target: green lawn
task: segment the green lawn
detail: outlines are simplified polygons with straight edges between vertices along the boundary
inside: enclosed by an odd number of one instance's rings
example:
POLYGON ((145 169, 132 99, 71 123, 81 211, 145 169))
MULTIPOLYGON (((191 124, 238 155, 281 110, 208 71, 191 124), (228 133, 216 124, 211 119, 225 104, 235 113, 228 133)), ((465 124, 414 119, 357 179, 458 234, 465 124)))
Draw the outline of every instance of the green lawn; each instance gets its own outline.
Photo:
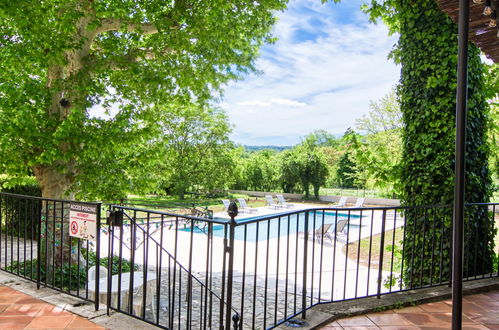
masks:
MULTIPOLYGON (((367 238, 363 239, 359 242, 350 243, 348 246, 348 258, 356 263, 357 259, 361 265, 366 267, 371 266, 369 267, 378 269, 378 263, 380 256, 380 250, 381 234, 373 235, 372 238, 367 238), (371 262, 369 265, 369 259, 370 258, 371 262)), ((403 227, 395 229, 395 239, 393 239, 393 230, 385 231, 385 247, 383 255, 383 270, 388 271, 391 269, 392 252, 387 246, 392 245, 392 241, 397 245, 402 246, 398 243, 403 240, 403 227)), ((496 213, 495 220, 495 226, 498 230, 495 237, 495 248, 496 254, 499 254, 499 215, 496 213)), ((400 271, 398 264, 402 260, 397 260, 395 253, 393 264, 393 271, 400 271)), ((343 253, 346 254, 346 245, 343 249, 343 253)))
POLYGON ((266 204, 263 198, 250 197, 246 195, 234 194, 229 194, 225 197, 215 197, 211 198, 203 197, 195 197, 188 195, 182 200, 175 196, 170 196, 148 195, 142 196, 130 195, 126 201, 127 204, 134 204, 131 206, 138 208, 148 208, 153 207, 160 210, 168 211, 189 209, 194 205, 199 208, 206 208, 206 207, 214 212, 222 212, 224 209, 221 199, 227 199, 244 198, 250 207, 258 207, 263 206, 266 204))

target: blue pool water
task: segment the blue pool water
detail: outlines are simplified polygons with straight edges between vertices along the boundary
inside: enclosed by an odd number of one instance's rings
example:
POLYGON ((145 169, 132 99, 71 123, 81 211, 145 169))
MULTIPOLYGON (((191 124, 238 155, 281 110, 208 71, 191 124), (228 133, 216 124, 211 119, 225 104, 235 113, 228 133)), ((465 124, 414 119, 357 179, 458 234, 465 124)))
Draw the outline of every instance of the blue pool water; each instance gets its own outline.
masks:
MULTIPOLYGON (((246 240, 251 242, 262 241, 305 231, 305 213, 300 213, 287 216, 283 216, 257 222, 251 222, 245 225, 241 225, 251 220, 259 219, 264 217, 255 217, 243 219, 237 221, 240 225, 235 228, 235 239, 240 240, 246 240)), ((308 230, 321 228, 322 224, 333 224, 329 230, 333 232, 336 219, 336 211, 328 212, 318 211, 316 212, 309 212, 308 226, 308 230)), ((213 225, 213 235, 219 237, 223 237, 228 234, 228 226, 220 225, 213 225)), ((199 225, 194 227, 194 233, 201 234, 206 234, 208 231, 208 226, 199 225)), ((345 213, 338 213, 337 220, 347 220, 349 215, 345 213)), ((361 216, 350 214, 350 220, 358 220, 361 216)), ((359 228, 358 224, 349 223, 350 229, 359 228)), ((192 228, 184 228, 178 230, 190 232, 192 228)))

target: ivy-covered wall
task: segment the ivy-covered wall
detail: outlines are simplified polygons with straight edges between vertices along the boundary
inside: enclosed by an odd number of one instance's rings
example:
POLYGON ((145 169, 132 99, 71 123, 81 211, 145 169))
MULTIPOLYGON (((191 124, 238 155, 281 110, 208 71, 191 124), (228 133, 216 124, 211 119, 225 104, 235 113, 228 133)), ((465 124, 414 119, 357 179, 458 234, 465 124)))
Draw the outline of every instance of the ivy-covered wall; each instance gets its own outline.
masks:
MULTIPOLYGON (((398 94, 405 127, 403 131, 403 153, 401 166, 402 202, 406 206, 453 203, 454 189, 455 123, 457 72, 457 26, 439 9, 435 0, 391 0, 379 1, 373 0, 368 10, 372 18, 382 18, 390 27, 392 31, 400 33, 399 41, 392 54, 402 68, 398 94)), ((451 261, 452 215, 450 211, 439 211, 429 214, 413 211, 406 214, 406 236, 404 242, 405 249, 403 278, 406 285, 413 287, 425 285, 449 278, 451 261), (430 237, 443 244, 432 245, 430 237)), ((478 48, 470 43, 469 52, 469 76, 466 157, 466 202, 488 202, 491 192, 491 180, 487 163, 489 148, 486 137, 489 109, 484 94, 484 67, 480 60, 478 48)), ((474 260, 465 260, 465 276, 487 272, 492 266, 493 243, 492 238, 493 226, 486 221, 486 210, 475 208, 466 212, 465 248, 468 253, 464 256, 474 260)))

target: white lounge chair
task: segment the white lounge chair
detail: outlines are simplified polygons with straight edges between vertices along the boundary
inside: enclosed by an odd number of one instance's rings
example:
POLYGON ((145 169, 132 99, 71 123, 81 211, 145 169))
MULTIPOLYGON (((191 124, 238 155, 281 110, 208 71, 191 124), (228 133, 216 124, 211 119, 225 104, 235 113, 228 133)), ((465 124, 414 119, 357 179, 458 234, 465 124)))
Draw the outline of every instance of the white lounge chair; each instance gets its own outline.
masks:
POLYGON ((257 213, 258 211, 258 209, 249 207, 246 202, 245 199, 241 198, 237 198, 238 201, 241 207, 241 211, 244 212, 249 211, 247 212, 253 213, 257 213))
POLYGON ((338 202, 337 204, 331 206, 334 207, 345 207, 346 205, 347 197, 341 197, 338 202))
POLYGON ((280 205, 284 206, 282 207, 290 208, 294 208, 294 205, 290 203, 287 203, 284 198, 283 195, 277 194, 276 195, 276 196, 280 205))
POLYGON ((282 205, 276 204, 274 201, 272 196, 270 195, 265 195, 266 201, 269 208, 273 208, 272 207, 277 209, 282 207, 282 205))
POLYGON ((230 205, 230 201, 225 199, 222 199, 222 202, 224 206, 224 210, 227 211, 228 211, 229 205, 230 205))
POLYGON ((356 208, 362 208, 365 200, 365 198, 358 198, 354 206, 356 208))

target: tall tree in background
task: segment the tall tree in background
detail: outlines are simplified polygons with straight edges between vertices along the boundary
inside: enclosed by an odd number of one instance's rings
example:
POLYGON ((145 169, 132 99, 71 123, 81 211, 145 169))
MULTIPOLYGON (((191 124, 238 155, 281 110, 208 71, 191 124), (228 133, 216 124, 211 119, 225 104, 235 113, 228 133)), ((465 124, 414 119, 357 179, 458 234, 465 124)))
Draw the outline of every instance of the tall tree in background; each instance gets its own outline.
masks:
POLYGON ((158 106, 156 120, 157 139, 153 142, 157 147, 157 153, 162 155, 157 168, 157 176, 161 177, 167 175, 165 179, 171 183, 180 199, 184 199, 186 190, 195 185, 203 186, 209 188, 223 186, 231 175, 226 172, 232 169, 230 153, 233 146, 228 137, 231 130, 226 114, 221 110, 200 106, 171 105, 167 106, 158 106))
MULTIPOLYGON (((136 122, 155 118, 141 117, 141 113, 153 104, 169 104, 194 99, 197 103, 207 100, 228 80, 238 78, 239 74, 254 70, 253 64, 262 43, 271 42, 270 29, 275 20, 274 12, 285 8, 286 0, 220 2, 211 0, 178 1, 150 0, 61 0, 21 1, 2 1, 0 5, 0 143, 0 163, 2 172, 25 175, 28 170, 32 171, 40 183, 43 196, 55 198, 74 196, 69 190, 72 185, 85 177, 85 165, 98 157, 93 146, 101 142, 106 129, 119 129, 130 132, 136 122), (113 104, 117 105, 119 115, 107 120, 92 118, 88 111, 99 103, 105 108, 113 104)), ((107 143, 119 141, 120 136, 109 135, 107 143)), ((103 148, 101 152, 107 152, 110 148, 103 148)))
POLYGON ((389 93, 377 101, 370 101, 369 107, 370 109, 369 113, 361 118, 356 120, 356 128, 369 134, 373 134, 384 131, 396 130, 403 127, 402 114, 400 110, 400 106, 398 102, 395 87, 389 93))
MULTIPOLYGON (((400 33, 399 41, 392 53, 393 59, 402 65, 401 78, 398 93, 405 126, 403 133, 403 153, 401 167, 401 176, 403 185, 402 200, 404 205, 450 204, 453 200, 454 182, 454 157, 457 50, 457 26, 444 14, 440 11, 435 0, 408 1, 404 0, 390 0, 382 1, 372 0, 368 11, 373 19, 382 18, 393 32, 400 33)), ((448 279, 450 273, 451 213, 431 217, 414 211, 405 214, 406 226, 411 229, 404 242, 404 248, 414 253, 406 255, 403 278, 407 286, 412 287, 428 285, 442 273, 444 279, 448 279), (444 240, 443 248, 431 248, 423 238, 430 227, 443 229, 441 233, 433 232, 435 241, 444 240), (430 260, 441 260, 440 265, 431 265, 430 260), (410 261, 410 255, 416 256, 410 261)), ((468 116, 466 154, 466 202, 488 202, 491 191, 491 181, 487 163, 489 149, 486 138, 489 108, 484 95, 484 68, 479 56, 480 52, 476 46, 470 44, 469 55, 468 99, 468 116)), ((493 247, 493 225, 486 220, 486 210, 479 210, 468 211, 466 215, 467 238, 465 245, 466 252, 465 276, 491 272, 493 247), (480 237, 484 239, 476 240, 471 237, 480 237)))

